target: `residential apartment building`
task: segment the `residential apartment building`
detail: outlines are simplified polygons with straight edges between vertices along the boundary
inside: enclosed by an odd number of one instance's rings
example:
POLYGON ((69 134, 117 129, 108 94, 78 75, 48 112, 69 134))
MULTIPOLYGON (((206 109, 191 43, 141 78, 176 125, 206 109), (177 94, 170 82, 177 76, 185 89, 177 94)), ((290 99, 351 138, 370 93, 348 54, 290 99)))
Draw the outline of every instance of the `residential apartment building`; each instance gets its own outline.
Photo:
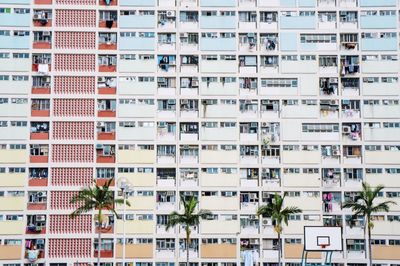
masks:
POLYGON ((399 202, 388 212, 374 215, 373 255, 376 265, 397 265, 400 260, 400 197, 399 0, 0 0, 0 264, 9 266, 24 265, 85 265, 96 262, 98 242, 94 214, 85 214, 71 221, 68 216, 76 207, 69 202, 80 188, 91 185, 93 178, 99 185, 111 178, 127 178, 135 187, 128 198, 131 204, 126 211, 125 231, 121 219, 111 216, 102 226, 101 256, 105 266, 121 265, 124 234, 126 262, 140 266, 177 266, 185 260, 184 230, 180 227, 166 231, 167 214, 179 208, 179 195, 194 195, 199 201, 199 208, 210 209, 214 213, 193 230, 190 247, 191 266, 240 266, 242 250, 252 250, 259 266, 272 266, 277 264, 277 238, 270 219, 255 217, 257 206, 270 203, 275 192, 288 192, 287 205, 300 207, 304 213, 291 216, 283 235, 283 259, 286 265, 298 265, 303 247, 303 225, 343 226, 344 250, 333 254, 333 261, 339 265, 366 265, 363 218, 353 219, 351 211, 340 207, 343 201, 355 196, 363 181, 387 186, 379 199, 399 202), (34 247, 40 251, 35 258, 29 251, 34 247))

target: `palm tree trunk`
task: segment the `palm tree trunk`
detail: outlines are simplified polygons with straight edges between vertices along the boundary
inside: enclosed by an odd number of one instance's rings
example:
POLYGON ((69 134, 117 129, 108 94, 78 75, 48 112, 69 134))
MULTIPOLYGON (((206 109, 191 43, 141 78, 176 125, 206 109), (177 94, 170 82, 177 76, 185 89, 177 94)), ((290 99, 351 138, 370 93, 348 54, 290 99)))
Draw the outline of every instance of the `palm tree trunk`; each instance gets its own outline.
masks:
POLYGON ((278 266, 281 266, 281 255, 282 257, 281 253, 282 255, 281 242, 281 236, 279 232, 278 234, 278 266))
POLYGON ((190 235, 190 230, 188 224, 186 227, 186 251, 187 261, 186 265, 189 266, 190 262, 189 261, 189 251, 190 235))
POLYGON ((101 217, 102 213, 101 209, 99 209, 98 216, 98 246, 97 253, 98 251, 97 258, 97 266, 100 266, 101 254, 101 225, 102 219, 101 217))
POLYGON ((372 266, 372 254, 371 239, 371 229, 369 223, 368 226, 368 241, 367 239, 368 243, 369 262, 369 266, 372 266))

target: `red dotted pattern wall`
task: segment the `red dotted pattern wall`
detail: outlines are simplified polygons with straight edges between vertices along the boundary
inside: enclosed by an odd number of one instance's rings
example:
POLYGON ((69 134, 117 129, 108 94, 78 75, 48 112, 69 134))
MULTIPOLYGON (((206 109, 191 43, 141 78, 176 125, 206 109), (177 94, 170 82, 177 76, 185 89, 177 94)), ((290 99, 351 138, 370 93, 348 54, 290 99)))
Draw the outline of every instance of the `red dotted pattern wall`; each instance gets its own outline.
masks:
POLYGON ((49 257, 52 258, 88 258, 92 257, 92 243, 91 239, 86 239, 78 238, 76 239, 49 239, 49 257))
POLYGON ((54 62, 55 67, 54 67, 56 71, 77 72, 91 72, 95 71, 96 65, 96 58, 95 54, 55 54, 55 64, 54 62))
POLYGON ((82 187, 91 185, 93 182, 93 168, 51 168, 51 184, 54 186, 77 186, 82 187))
POLYGON ((55 32, 54 36, 54 40, 55 48, 60 49, 95 49, 96 47, 96 33, 94 32, 68 32, 58 31, 60 32, 55 32))
POLYGON ((71 204, 71 200, 73 196, 77 195, 78 191, 51 191, 50 194, 50 208, 53 210, 73 210, 79 207, 79 205, 77 204, 71 204))
POLYGON ((54 107, 53 114, 54 116, 63 117, 93 117, 95 114, 95 100, 93 99, 54 99, 53 104, 54 102, 54 107))
POLYGON ((96 85, 96 81, 95 77, 89 76, 82 76, 78 77, 74 76, 55 76, 54 79, 54 92, 57 94, 94 94, 95 92, 96 85))
POLYGON ((53 139, 58 140, 93 140, 94 138, 94 122, 53 122, 53 139))
POLYGON ((83 214, 72 218, 67 214, 63 215, 50 215, 50 230, 49 230, 51 234, 59 234, 80 233, 92 233, 92 216, 83 214))
POLYGON ((58 27, 96 27, 96 10, 69 10, 57 9, 55 12, 55 26, 58 27))
POLYGON ((89 145, 87 144, 83 145, 77 144, 52 144, 52 162, 75 163, 92 163, 94 160, 94 149, 93 145, 89 145))

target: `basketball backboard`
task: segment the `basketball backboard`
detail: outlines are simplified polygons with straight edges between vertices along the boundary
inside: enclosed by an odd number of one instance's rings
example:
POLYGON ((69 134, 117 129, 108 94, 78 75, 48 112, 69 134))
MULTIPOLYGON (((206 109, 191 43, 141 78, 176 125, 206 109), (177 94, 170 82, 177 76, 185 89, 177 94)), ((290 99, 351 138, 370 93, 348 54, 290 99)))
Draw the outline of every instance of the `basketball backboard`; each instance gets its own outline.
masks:
POLYGON ((340 227, 335 227, 313 226, 304 226, 304 251, 343 251, 342 228, 340 227))

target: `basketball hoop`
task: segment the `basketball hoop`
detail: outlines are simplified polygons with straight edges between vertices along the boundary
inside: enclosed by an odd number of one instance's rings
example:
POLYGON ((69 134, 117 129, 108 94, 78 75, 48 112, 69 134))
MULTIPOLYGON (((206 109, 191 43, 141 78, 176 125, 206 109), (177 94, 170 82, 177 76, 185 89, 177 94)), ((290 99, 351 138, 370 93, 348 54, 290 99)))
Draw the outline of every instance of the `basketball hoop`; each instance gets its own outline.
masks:
POLYGON ((319 246, 323 249, 324 249, 329 245, 325 244, 320 244, 319 246))

